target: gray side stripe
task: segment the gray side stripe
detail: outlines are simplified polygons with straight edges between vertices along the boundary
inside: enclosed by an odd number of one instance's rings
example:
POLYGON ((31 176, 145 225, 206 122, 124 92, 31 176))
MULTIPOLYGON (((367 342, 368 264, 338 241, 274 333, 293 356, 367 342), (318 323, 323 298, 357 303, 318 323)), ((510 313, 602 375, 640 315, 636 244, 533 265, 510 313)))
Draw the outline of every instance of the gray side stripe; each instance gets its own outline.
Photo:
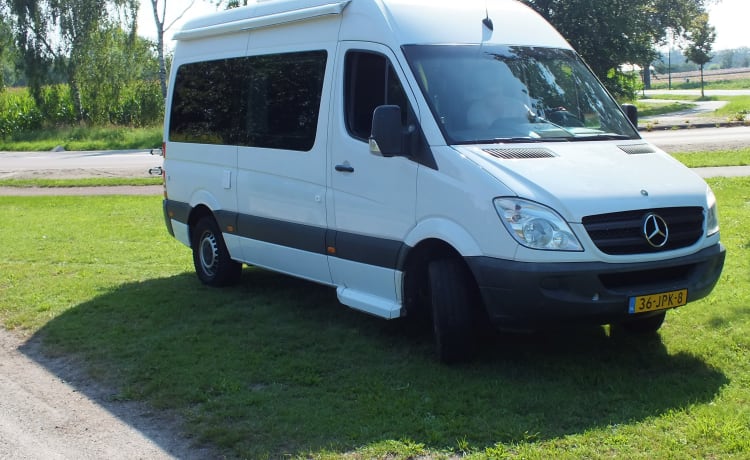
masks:
MULTIPOLYGON (((227 226, 236 224, 233 234, 242 237, 314 253, 321 254, 375 266, 391 269, 399 269, 400 257, 407 248, 404 243, 399 241, 327 229, 320 227, 231 212, 221 211, 214 214, 223 231, 227 233, 227 226), (328 247, 335 247, 335 253, 328 253, 328 247)), ((165 209, 175 211, 172 218, 185 224, 189 222, 190 207, 185 203, 167 200, 165 209)))

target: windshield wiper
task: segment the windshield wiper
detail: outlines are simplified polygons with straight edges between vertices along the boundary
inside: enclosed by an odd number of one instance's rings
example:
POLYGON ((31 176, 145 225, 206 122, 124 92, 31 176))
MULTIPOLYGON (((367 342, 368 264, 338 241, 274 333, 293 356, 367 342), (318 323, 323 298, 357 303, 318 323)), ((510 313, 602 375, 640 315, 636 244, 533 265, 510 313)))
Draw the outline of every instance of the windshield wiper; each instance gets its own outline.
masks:
POLYGON ((578 141, 601 140, 630 140, 635 139, 630 136, 612 133, 602 133, 600 134, 595 134, 577 135, 574 140, 578 141))
POLYGON ((508 137, 506 138, 480 139, 455 142, 454 145, 492 144, 510 144, 531 143, 554 142, 569 142, 577 139, 570 137, 546 137, 542 138, 522 137, 508 137))

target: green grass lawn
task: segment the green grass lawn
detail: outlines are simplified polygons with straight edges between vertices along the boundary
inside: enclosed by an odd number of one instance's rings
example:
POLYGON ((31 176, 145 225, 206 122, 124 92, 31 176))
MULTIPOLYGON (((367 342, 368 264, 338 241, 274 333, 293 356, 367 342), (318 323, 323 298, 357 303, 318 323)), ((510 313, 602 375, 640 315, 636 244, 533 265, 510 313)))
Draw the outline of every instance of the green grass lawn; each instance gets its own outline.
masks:
POLYGON ((686 152, 681 152, 671 153, 672 156, 690 168, 700 167, 729 166, 745 166, 750 165, 750 147, 744 148, 725 150, 708 151, 686 152))
POLYGON ((430 333, 412 329, 400 321, 384 321, 340 306, 332 289, 255 268, 245 268, 241 285, 226 290, 202 287, 192 270, 190 251, 171 238, 164 229, 160 196, 0 197, 0 244, 5 250, 0 272, 0 319, 5 327, 40 337, 48 354, 81 357, 92 379, 114 386, 114 400, 139 400, 181 416, 193 441, 218 446, 231 458, 409 459, 418 457, 517 458, 750 458, 750 237, 750 178, 711 179, 719 202, 723 241, 728 250, 726 266, 717 289, 707 298, 671 312, 657 339, 624 338, 604 327, 586 327, 525 334, 504 334, 488 339, 475 363, 449 368, 435 361, 430 333))

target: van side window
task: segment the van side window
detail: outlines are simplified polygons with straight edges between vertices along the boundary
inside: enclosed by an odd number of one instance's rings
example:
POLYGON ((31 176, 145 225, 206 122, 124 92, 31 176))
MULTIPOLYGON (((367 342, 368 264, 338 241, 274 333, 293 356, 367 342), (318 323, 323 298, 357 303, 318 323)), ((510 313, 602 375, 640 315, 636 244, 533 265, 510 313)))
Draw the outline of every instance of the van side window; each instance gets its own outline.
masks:
POLYGON ((400 105, 402 112, 402 123, 405 127, 410 110, 407 98, 403 88, 391 64, 385 56, 371 52, 359 51, 351 51, 346 54, 345 65, 345 112, 347 129, 352 136, 366 141, 370 136, 373 112, 376 107, 382 105, 400 105))
POLYGON ((315 141, 327 55, 325 51, 301 52, 226 59, 185 64, 178 69, 175 78, 169 130, 169 140, 180 142, 248 146, 305 151, 312 149, 315 141))
POLYGON ((271 55, 248 58, 246 97, 248 108, 246 127, 248 138, 246 145, 260 147, 308 151, 314 146, 326 61, 326 52, 315 52, 271 55))

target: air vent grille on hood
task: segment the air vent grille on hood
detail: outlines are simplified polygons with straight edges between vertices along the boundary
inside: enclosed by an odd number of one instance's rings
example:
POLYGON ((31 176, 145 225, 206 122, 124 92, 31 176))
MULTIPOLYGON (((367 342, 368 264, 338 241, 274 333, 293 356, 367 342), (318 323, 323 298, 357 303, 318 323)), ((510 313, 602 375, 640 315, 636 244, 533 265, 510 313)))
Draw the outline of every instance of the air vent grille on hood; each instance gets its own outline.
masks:
POLYGON ((490 148, 486 149, 483 149, 483 151, 499 158, 506 159, 528 159, 551 158, 557 156, 551 151, 544 148, 490 148))
POLYGON ((632 155, 643 154, 655 153, 655 150, 648 144, 637 144, 633 145, 619 145, 618 147, 622 150, 628 154, 632 155))

